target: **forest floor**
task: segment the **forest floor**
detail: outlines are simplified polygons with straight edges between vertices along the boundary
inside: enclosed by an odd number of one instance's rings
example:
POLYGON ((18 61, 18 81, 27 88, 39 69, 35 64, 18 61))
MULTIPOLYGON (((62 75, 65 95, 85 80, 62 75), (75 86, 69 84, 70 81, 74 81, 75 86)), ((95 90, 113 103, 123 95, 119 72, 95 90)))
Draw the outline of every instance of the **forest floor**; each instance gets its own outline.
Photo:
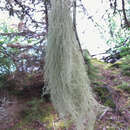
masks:
MULTIPOLYGON (((96 77, 92 82, 92 87, 95 88, 94 90, 96 94, 98 92, 97 100, 104 105, 112 107, 112 109, 104 114, 103 117, 98 117, 95 126, 95 130, 130 130, 130 81, 130 77, 122 75, 120 69, 116 68, 110 67, 110 64, 108 64, 98 61, 93 61, 94 63, 97 67, 99 72, 98 73, 96 77), (105 91, 106 88, 110 90, 107 92, 105 91), (106 100, 109 99, 111 100, 106 100)), ((57 130, 55 129, 62 130, 66 130, 67 127, 68 129, 69 130, 76 130, 73 126, 71 121, 67 121, 66 125, 63 120, 59 119, 59 118, 50 102, 46 102, 44 99, 37 95, 35 91, 34 92, 30 94, 17 96, 15 95, 9 95, 8 98, 3 99, 6 103, 2 106, 0 106, 0 109, 4 108, 3 113, 5 113, 2 118, 2 113, 0 113, 0 130, 57 130)), ((4 97, 2 92, 1 96, 3 96, 4 97)))

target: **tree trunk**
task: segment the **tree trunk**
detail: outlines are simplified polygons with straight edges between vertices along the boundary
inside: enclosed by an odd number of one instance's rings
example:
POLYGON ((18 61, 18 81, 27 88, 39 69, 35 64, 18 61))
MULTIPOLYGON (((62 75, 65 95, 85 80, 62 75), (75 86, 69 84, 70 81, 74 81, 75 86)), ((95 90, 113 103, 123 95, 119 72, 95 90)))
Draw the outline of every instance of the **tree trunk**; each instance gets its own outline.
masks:
POLYGON ((94 125, 96 118, 96 116, 102 107, 93 97, 93 95, 90 86, 90 82, 86 73, 83 59, 75 34, 72 21, 70 14, 70 8, 71 4, 70 0, 51 0, 52 9, 50 13, 49 19, 48 42, 47 47, 46 64, 45 69, 48 82, 48 86, 50 90, 51 98, 53 104, 60 116, 64 117, 68 117, 68 114, 74 122, 75 122, 77 130, 82 130, 86 129, 89 130, 93 130, 94 125), (86 126, 83 124, 86 123, 86 126))

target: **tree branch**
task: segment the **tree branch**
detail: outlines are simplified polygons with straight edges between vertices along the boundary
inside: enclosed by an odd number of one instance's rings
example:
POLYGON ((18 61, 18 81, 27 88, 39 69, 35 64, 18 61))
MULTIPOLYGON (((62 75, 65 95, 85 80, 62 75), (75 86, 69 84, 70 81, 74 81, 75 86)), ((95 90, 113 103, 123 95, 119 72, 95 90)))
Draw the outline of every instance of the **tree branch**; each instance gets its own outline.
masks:
POLYGON ((125 4, 124 0, 122 0, 122 8, 124 17, 125 23, 128 27, 130 27, 130 23, 127 18, 125 10, 125 4))
MULTIPOLYGON (((75 32, 75 35, 79 45, 80 50, 84 60, 83 52, 81 47, 81 44, 78 36, 77 27, 76 27, 76 6, 77 4, 76 4, 76 0, 73 1, 73 26, 74 26, 74 32, 75 32)), ((84 61, 85 61, 85 60, 84 61)))
POLYGON ((27 30, 29 31, 24 32, 20 32, 16 33, 18 32, 12 33, 0 33, 1 36, 13 36, 11 37, 18 36, 23 36, 32 35, 41 36, 45 36, 47 34, 45 32, 38 34, 34 32, 27 30))

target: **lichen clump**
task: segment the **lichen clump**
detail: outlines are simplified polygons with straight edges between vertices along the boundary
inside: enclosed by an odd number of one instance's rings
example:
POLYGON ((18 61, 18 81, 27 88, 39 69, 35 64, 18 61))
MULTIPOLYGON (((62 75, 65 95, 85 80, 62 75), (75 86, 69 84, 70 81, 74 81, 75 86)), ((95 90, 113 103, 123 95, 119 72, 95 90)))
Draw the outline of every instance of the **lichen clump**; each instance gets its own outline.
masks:
POLYGON ((66 4, 70 2, 69 0, 52 0, 51 2, 52 8, 49 19, 49 25, 48 42, 47 46, 46 63, 45 67, 46 75, 48 83, 48 87, 50 91, 51 97, 52 102, 55 108, 61 117, 66 118, 70 118, 75 122, 77 130, 82 130, 86 129, 89 130, 93 130, 94 125, 96 118, 97 113, 98 113, 102 106, 99 104, 97 102, 93 97, 92 90, 91 92, 90 84, 85 68, 83 61, 83 58, 80 51, 75 35, 73 28, 72 20, 70 14, 70 9, 68 5, 66 4))

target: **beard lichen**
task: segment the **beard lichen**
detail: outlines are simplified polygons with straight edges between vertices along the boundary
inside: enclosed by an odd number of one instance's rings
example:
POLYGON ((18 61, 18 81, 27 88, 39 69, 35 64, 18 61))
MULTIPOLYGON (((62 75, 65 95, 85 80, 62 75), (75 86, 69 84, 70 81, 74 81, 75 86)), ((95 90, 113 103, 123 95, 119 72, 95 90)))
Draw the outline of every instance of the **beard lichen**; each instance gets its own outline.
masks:
POLYGON ((56 110, 59 114, 60 116, 65 118, 66 117, 70 116, 73 121, 75 122, 76 128, 78 130, 82 130, 86 129, 89 130, 93 130, 94 125, 96 118, 96 116, 101 108, 101 107, 94 98, 92 91, 90 87, 90 82, 87 75, 84 64, 82 56, 76 39, 70 14, 70 10, 66 3, 70 2, 68 1, 70 0, 51 0, 51 3, 52 9, 50 13, 49 20, 49 24, 48 41, 47 48, 46 61, 45 70, 46 76, 48 83, 48 87, 50 91, 51 96, 51 100, 56 110))

